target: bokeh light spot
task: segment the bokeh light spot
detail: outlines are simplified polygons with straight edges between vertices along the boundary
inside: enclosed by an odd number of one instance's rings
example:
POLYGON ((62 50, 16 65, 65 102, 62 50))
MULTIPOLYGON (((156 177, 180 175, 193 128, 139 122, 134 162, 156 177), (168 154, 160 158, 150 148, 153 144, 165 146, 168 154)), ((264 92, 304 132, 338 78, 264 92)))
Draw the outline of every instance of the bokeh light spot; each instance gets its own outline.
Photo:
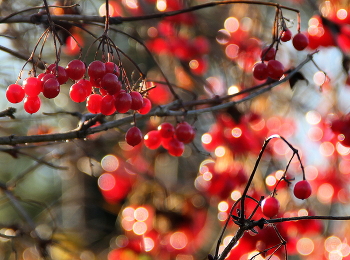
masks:
POLYGON ((118 169, 119 165, 119 161, 117 157, 113 155, 107 155, 103 157, 101 161, 101 165, 104 170, 108 172, 112 172, 118 169))
POLYGON ((237 190, 233 190, 235 191, 232 191, 231 195, 231 199, 235 201, 237 201, 240 197, 241 199, 241 192, 237 190))
POLYGON ((330 142, 323 142, 320 146, 320 153, 324 156, 328 157, 332 155, 333 155, 333 154, 335 150, 335 149, 334 145, 330 142))
POLYGON ((221 146, 218 146, 215 150, 215 152, 214 152, 217 157, 223 157, 225 155, 226 151, 225 147, 221 146))
POLYGON ((115 178, 112 174, 108 173, 103 173, 98 179, 98 185, 101 190, 103 190, 107 191, 113 189, 116 184, 116 182, 115 178))
POLYGON ((339 9, 337 12, 337 18, 341 20, 342 20, 346 19, 348 15, 347 10, 343 9, 339 9))
POLYGON ((322 85, 324 84, 326 80, 326 76, 324 72, 320 71, 319 71, 315 73, 313 77, 313 80, 316 85, 322 85))
POLYGON ((188 239, 186 235, 182 232, 174 232, 170 237, 170 243, 172 247, 179 250, 184 248, 186 247, 188 243, 188 239))
POLYGON ((238 22, 237 18, 233 17, 230 17, 226 19, 224 23, 224 27, 227 31, 232 32, 234 32, 238 30, 239 26, 239 20, 238 22))
POLYGON ((322 183, 318 189, 317 194, 317 196, 318 200, 323 203, 330 203, 334 194, 334 189, 332 185, 328 183, 322 183))
POLYGON ((133 229, 132 227, 133 232, 137 235, 141 235, 145 234, 147 230, 147 226, 145 222, 135 222, 133 225, 133 229))
POLYGON ((334 236, 331 236, 327 238, 324 243, 325 249, 329 252, 330 252, 337 249, 339 245, 341 245, 342 242, 341 241, 338 237, 334 236))
POLYGON ((221 201, 218 205, 218 210, 222 212, 226 212, 228 210, 228 206, 229 207, 227 202, 225 201, 221 201))
POLYGON ((138 221, 146 221, 149 216, 149 213, 147 209, 143 207, 138 207, 134 212, 134 218, 138 221))
POLYGON ((154 248, 155 244, 153 239, 148 237, 144 237, 143 241, 144 243, 144 250, 147 252, 151 251, 154 248))
POLYGON ((308 111, 305 116, 308 123, 312 125, 316 125, 316 124, 320 123, 321 119, 321 114, 316 111, 315 111, 311 110, 313 111, 308 111))
POLYGON ((302 238, 298 240, 296 247, 298 252, 302 255, 310 255, 314 250, 314 242, 309 238, 302 238))
POLYGON ((235 59, 238 55, 239 50, 239 46, 235 44, 230 44, 226 47, 225 52, 226 56, 231 59, 235 59))
POLYGON ((242 134, 242 130, 238 127, 236 127, 232 129, 231 132, 232 136, 236 138, 239 138, 242 134))
POLYGON ((161 11, 161 12, 166 10, 167 6, 167 2, 164 0, 157 0, 156 6, 157 10, 161 11))
POLYGON ((218 43, 223 45, 228 43, 231 37, 230 33, 225 29, 222 29, 218 31, 216 38, 216 40, 218 43))

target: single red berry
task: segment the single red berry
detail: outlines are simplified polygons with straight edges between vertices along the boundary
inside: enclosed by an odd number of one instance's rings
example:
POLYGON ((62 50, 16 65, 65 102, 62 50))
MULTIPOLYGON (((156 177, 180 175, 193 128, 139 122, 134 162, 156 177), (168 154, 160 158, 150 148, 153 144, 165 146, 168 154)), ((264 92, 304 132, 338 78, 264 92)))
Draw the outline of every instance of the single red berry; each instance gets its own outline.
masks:
POLYGON ((87 96, 86 91, 83 85, 79 83, 74 83, 70 88, 69 94, 71 99, 75 102, 79 103, 85 101, 88 95, 87 96))
POLYGON ((101 106, 102 96, 98 94, 90 94, 87 99, 86 106, 88 110, 90 113, 97 114, 101 112, 101 106))
POLYGON ((192 126, 186 122, 182 122, 182 123, 177 124, 175 131, 176 138, 180 141, 186 144, 192 142, 195 136, 195 132, 192 126))
POLYGON ((312 193, 312 189, 311 186, 307 180, 303 180, 298 182, 297 182, 294 187, 293 192, 295 196, 296 197, 303 200, 308 198, 311 194, 312 193))
POLYGON ((292 32, 288 29, 284 30, 282 33, 281 40, 282 42, 286 42, 290 40, 291 40, 292 36, 292 32))
POLYGON ((268 72, 268 76, 273 79, 278 80, 281 78, 284 73, 284 67, 281 62, 280 62, 276 60, 270 60, 268 63, 267 68, 268 72))
POLYGON ((157 130, 153 130, 149 132, 144 136, 144 143, 147 148, 152 149, 157 149, 161 144, 162 140, 160 134, 161 133, 157 130))
POLYGON ((167 149, 170 155, 178 157, 182 155, 184 151, 185 147, 184 143, 180 141, 176 138, 172 137, 174 138, 170 138, 170 140, 167 145, 168 145, 168 149, 167 149))
POLYGON ((115 74, 110 73, 106 73, 101 80, 101 84, 100 82, 101 88, 102 88, 109 92, 113 92, 116 93, 120 91, 121 87, 121 85, 118 78, 115 74))
POLYGON ((263 80, 267 79, 268 75, 268 71, 267 66, 265 63, 258 63, 254 66, 253 71, 253 75, 255 79, 259 80, 263 80))
POLYGON ((125 139, 128 144, 132 146, 135 146, 139 144, 142 140, 142 135, 141 131, 138 127, 134 126, 133 126, 126 132, 125 139))
POLYGON ((302 33, 299 33, 295 35, 292 41, 294 48, 299 51, 303 50, 308 46, 309 42, 307 36, 302 33))
POLYGON ((105 63, 106 73, 111 73, 115 74, 118 78, 120 75, 120 70, 118 66, 113 62, 107 62, 105 63))
POLYGON ((261 60, 264 61, 274 60, 275 58, 276 52, 275 48, 271 47, 272 48, 266 47, 262 50, 261 56, 261 60))
POLYGON ((40 80, 35 77, 30 77, 26 79, 25 79, 23 83, 23 87, 26 95, 31 96, 38 96, 42 90, 42 84, 40 80))
POLYGON ((89 66, 88 67, 88 74, 90 78, 97 79, 101 78, 105 75, 106 71, 105 64, 101 61, 96 60, 92 62, 91 62, 89 66))
POLYGON ((47 73, 51 73, 51 74, 55 75, 60 85, 61 85, 67 82, 69 78, 65 68, 61 67, 63 66, 58 66, 55 64, 51 64, 47 69, 47 73))
POLYGON ((175 133, 175 129, 173 125, 167 122, 166 122, 162 123, 162 124, 158 126, 158 130, 160 131, 160 134, 162 138, 168 138, 173 137, 175 133))
POLYGON ((143 106, 137 111, 141 114, 143 115, 147 114, 150 111, 152 106, 151 102, 148 98, 144 97, 143 98, 143 106))
POLYGON ((120 93, 120 94, 116 96, 115 103, 116 110, 120 113, 125 113, 130 110, 131 105, 132 101, 132 99, 129 93, 123 92, 120 93))
POLYGON ((48 74, 46 74, 42 77, 41 77, 40 81, 41 79, 42 84, 48 80, 49 79, 56 79, 56 76, 50 73, 48 74))
POLYGON ((9 102, 13 103, 17 103, 21 102, 24 98, 25 96, 25 92, 22 86, 18 84, 12 84, 10 85, 9 85, 6 91, 6 97, 9 102))
POLYGON ((27 113, 31 114, 35 113, 39 110, 41 105, 41 101, 39 97, 37 96, 27 96, 24 101, 24 109, 27 113))
POLYGON ((101 101, 101 113, 105 115, 111 115, 116 111, 115 104, 115 97, 111 95, 108 94, 104 96, 103 97, 101 101))
POLYGON ((83 87, 86 93, 86 96, 89 96, 91 94, 92 90, 92 85, 90 81, 85 79, 80 79, 82 80, 77 81, 77 83, 81 84, 83 87))
POLYGON ((274 197, 268 197, 263 200, 261 205, 263 214, 267 217, 271 218, 278 214, 278 213, 280 206, 279 201, 274 197))
POLYGON ((130 95, 132 99, 131 107, 130 108, 134 110, 136 110, 140 109, 143 105, 143 99, 142 95, 138 92, 137 91, 134 91, 130 92, 130 95))
POLYGON ((69 62, 66 67, 67 76, 73 80, 77 80, 81 79, 84 75, 86 71, 86 68, 85 63, 80 60, 76 59, 69 62))
POLYGON ((43 85, 43 95, 47 98, 52 99, 50 98, 55 98, 60 92, 60 84, 58 80, 56 79, 49 79, 45 81, 43 85))

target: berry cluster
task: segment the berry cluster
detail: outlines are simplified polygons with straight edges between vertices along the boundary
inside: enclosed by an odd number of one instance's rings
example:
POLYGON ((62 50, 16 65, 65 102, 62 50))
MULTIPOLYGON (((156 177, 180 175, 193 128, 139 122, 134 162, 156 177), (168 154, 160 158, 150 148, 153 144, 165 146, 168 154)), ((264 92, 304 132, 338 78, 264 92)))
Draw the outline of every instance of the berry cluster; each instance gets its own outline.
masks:
MULTIPOLYGON (((278 200, 274 197, 269 197, 263 200, 261 205, 263 214, 267 217, 271 218, 278 214, 280 206, 280 204, 278 200)), ((311 186, 307 180, 303 180, 298 182, 297 182, 294 187, 293 192, 295 197, 302 200, 306 199, 311 195, 312 191, 311 186)))
MULTIPOLYGON (((270 77, 271 79, 278 80, 283 76, 284 72, 284 67, 280 61, 275 60, 276 52, 276 48, 270 46, 263 49, 261 55, 261 62, 256 64, 253 69, 253 75, 255 79, 260 80, 264 80, 270 77)), ((302 33, 297 33, 293 38, 292 42, 295 49, 299 51, 303 50, 307 47, 309 42, 307 37, 302 33)), ((286 42, 292 39, 292 35, 291 30, 287 29, 282 32, 280 39, 282 42, 286 42)))
POLYGON ((178 123, 175 128, 171 123, 165 122, 158 126, 158 130, 153 130, 147 133, 144 138, 144 145, 150 149, 157 149, 161 145, 168 151, 170 155, 175 156, 180 156, 183 154, 185 146, 183 145, 192 142, 195 136, 195 131, 193 127, 189 124, 185 122, 178 123))

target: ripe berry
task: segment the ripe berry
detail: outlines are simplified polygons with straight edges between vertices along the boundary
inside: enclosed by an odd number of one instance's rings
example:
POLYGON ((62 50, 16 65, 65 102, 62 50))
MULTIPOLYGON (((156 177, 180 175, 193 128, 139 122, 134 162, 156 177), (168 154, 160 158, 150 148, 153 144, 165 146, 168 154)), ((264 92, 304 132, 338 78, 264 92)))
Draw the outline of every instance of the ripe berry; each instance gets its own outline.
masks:
POLYGON ((176 125, 175 134, 178 140, 186 144, 192 142, 195 136, 195 132, 192 126, 186 122, 183 122, 176 125))
POLYGON ((86 90, 85 90, 83 85, 79 83, 74 83, 70 88, 69 94, 71 99, 75 102, 79 103, 85 101, 88 95, 86 94, 86 90))
POLYGON ((115 74, 110 73, 106 73, 101 80, 101 84, 100 82, 101 88, 102 88, 109 92, 111 92, 116 93, 120 91, 121 87, 121 85, 118 78, 115 74))
POLYGON ((275 58, 276 52, 275 48, 271 47, 272 48, 266 47, 262 50, 261 56, 261 60, 264 61, 274 60, 275 58))
POLYGON ((267 79, 268 75, 268 71, 267 66, 265 63, 258 63, 254 66, 253 71, 253 76, 258 80, 263 80, 267 79))
POLYGON ((271 218, 278 214, 278 213, 280 206, 279 201, 274 197, 268 197, 263 200, 261 205, 263 214, 267 217, 271 218))
POLYGON ((101 113, 105 115, 111 115, 116 111, 115 104, 115 97, 111 95, 108 94, 104 96, 103 97, 101 101, 101 113))
POLYGON ((35 77, 30 77, 26 79, 25 79, 23 83, 23 87, 26 95, 31 96, 38 96, 42 90, 42 84, 40 80, 35 77))
POLYGON ((41 104, 41 101, 39 97, 37 96, 29 96, 25 98, 24 103, 24 110, 28 113, 32 114, 37 112, 40 108, 41 104))
POLYGON ((168 151, 170 155, 175 156, 177 157, 182 155, 184 151, 185 147, 183 142, 179 141, 178 139, 173 137, 174 138, 171 138, 167 145, 168 147, 168 151))
POLYGON ((111 73, 115 74, 118 78, 120 75, 120 70, 118 66, 113 62, 107 62, 105 63, 106 73, 111 73))
POLYGON ((45 81, 43 85, 43 95, 47 98, 55 98, 60 92, 60 84, 58 80, 56 79, 49 79, 45 81))
POLYGON ((101 61, 96 60, 92 62, 91 62, 89 66, 88 67, 88 74, 90 78, 97 79, 101 78, 105 75, 106 71, 105 64, 101 61))
POLYGON ((115 104, 116 110, 120 113, 125 113, 130 109, 132 101, 132 99, 129 93, 123 92, 120 93, 120 94, 116 96, 115 100, 115 104))
POLYGON ((302 34, 303 33, 299 33, 295 35, 292 41, 294 48, 299 51, 303 50, 308 46, 309 42, 309 41, 306 35, 302 34))
POLYGON ((92 91, 92 87, 91 82, 85 79, 82 79, 77 82, 77 83, 81 84, 83 87, 86 93, 86 96, 89 96, 90 95, 92 91))
POLYGON ((55 75, 58 81, 61 85, 67 82, 69 78, 66 71, 62 66, 58 66, 55 64, 51 64, 47 69, 47 73, 51 73, 51 74, 55 75))
POLYGON ((285 29, 287 30, 284 30, 282 34, 281 39, 282 42, 286 42, 290 40, 292 37, 292 33, 289 29, 285 29))
POLYGON ((147 148, 152 149, 157 149, 161 144, 162 138, 161 140, 160 132, 157 130, 153 130, 149 132, 144 136, 144 143, 147 148))
POLYGON ((84 75, 86 71, 85 63, 80 60, 79 60, 76 59, 69 62, 66 67, 67 76, 73 80, 77 80, 81 79, 84 75))
POLYGON ((97 114, 101 112, 101 104, 102 96, 98 94, 91 94, 87 99, 86 106, 87 108, 90 113, 97 114))
POLYGON ((295 196, 296 197, 303 200, 308 198, 311 195, 312 191, 311 186, 307 180, 304 180, 300 181, 295 184, 293 192, 295 196))
POLYGON ((132 91, 131 93, 130 91, 130 95, 132 100, 131 106, 130 108, 134 110, 136 110, 140 109, 143 105, 143 99, 142 95, 138 92, 136 91, 132 91))
POLYGON ((152 107, 151 101, 147 98, 143 97, 143 106, 137 111, 141 114, 144 115, 148 113, 151 109, 151 105, 152 107))
POLYGON ((24 98, 25 96, 25 92, 21 85, 17 84, 12 84, 10 85, 9 85, 6 91, 6 97, 9 102, 13 103, 17 103, 21 102, 24 98))
POLYGON ((173 125, 167 122, 166 122, 162 123, 162 124, 158 126, 158 129, 162 138, 168 138, 172 137, 175 133, 175 129, 173 125))
POLYGON ((139 128, 135 126, 133 126, 126 132, 125 139, 128 144, 132 146, 136 146, 137 145, 141 142, 142 138, 142 134, 139 128))
POLYGON ((268 72, 268 76, 273 79, 278 80, 281 78, 284 73, 284 67, 281 62, 280 62, 276 60, 270 60, 268 63, 267 68, 268 72))

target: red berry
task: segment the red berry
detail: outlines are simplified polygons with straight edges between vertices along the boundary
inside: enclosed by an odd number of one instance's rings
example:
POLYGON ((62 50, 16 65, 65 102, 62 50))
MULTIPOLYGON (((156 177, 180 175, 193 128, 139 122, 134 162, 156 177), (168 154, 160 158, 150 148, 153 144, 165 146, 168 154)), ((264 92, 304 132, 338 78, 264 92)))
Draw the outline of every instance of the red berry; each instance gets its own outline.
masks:
POLYGON ((174 138, 171 138, 167 145, 168 147, 168 151, 170 155, 175 156, 177 157, 182 155, 184 151, 185 147, 183 142, 179 141, 178 139, 173 137, 174 138))
POLYGON ((90 78, 97 79, 101 78, 105 75, 106 71, 105 64, 101 61, 96 60, 92 62, 91 62, 89 66, 88 67, 88 74, 90 78))
POLYGON ((282 33, 281 40, 282 42, 286 42, 290 40, 292 37, 292 32, 288 29, 284 30, 282 33))
POLYGON ((268 76, 273 79, 278 80, 281 78, 284 73, 284 67, 281 62, 280 62, 276 60, 270 60, 268 63, 267 68, 268 72, 268 76))
POLYGON ((67 76, 73 80, 77 80, 81 79, 84 75, 86 71, 86 67, 84 63, 80 60, 78 60, 76 59, 69 62, 66 67, 67 76))
POLYGON ((30 77, 26 79, 25 79, 23 83, 23 87, 26 95, 31 96, 38 96, 42 90, 42 84, 40 80, 35 77, 30 77))
POLYGON ((9 102, 13 103, 17 103, 21 102, 24 98, 25 96, 25 92, 22 86, 18 84, 12 84, 10 85, 9 85, 6 91, 6 97, 9 102))
POLYGON ((118 78, 120 75, 120 70, 118 66, 113 62, 107 62, 105 63, 106 73, 111 73, 115 74, 118 78))
POLYGON ((137 111, 141 114, 144 115, 148 113, 151 109, 152 105, 150 100, 147 98, 143 97, 143 106, 137 111))
POLYGON ((86 106, 88 110, 90 113, 97 114, 101 112, 101 106, 102 96, 98 94, 91 94, 87 99, 86 106))
POLYGON ((43 95, 47 98, 55 98, 60 92, 60 84, 58 80, 56 79, 49 79, 45 81, 43 85, 43 95))
POLYGON ((102 88, 109 92, 115 93, 119 92, 121 88, 121 84, 119 81, 118 77, 114 74, 110 73, 106 73, 101 80, 101 84, 100 82, 101 88, 102 88))
POLYGON ((29 96, 25 98, 24 103, 24 110, 28 113, 32 114, 37 112, 40 108, 41 104, 41 101, 39 97, 37 96, 29 96))
POLYGON ((274 60, 275 58, 276 52, 275 48, 271 47, 272 48, 266 47, 262 50, 261 56, 261 60, 264 61, 274 60))
POLYGON ((122 92, 116 97, 115 101, 115 105, 116 109, 119 113, 125 113, 129 110, 130 110, 131 105, 132 101, 132 99, 129 93, 123 92, 122 92))
POLYGON ((293 192, 295 196, 296 197, 303 200, 308 198, 311 195, 312 191, 311 186, 307 180, 304 180, 300 181, 295 184, 293 192))
POLYGON ((108 94, 104 96, 103 97, 101 101, 101 113, 105 115, 111 115, 116 111, 115 104, 115 97, 111 95, 108 94))
POLYGON ((86 91, 83 85, 79 83, 74 83, 70 88, 69 94, 71 99, 75 102, 79 103, 85 101, 88 95, 87 96, 86 91))
POLYGON ((60 85, 61 85, 67 82, 69 78, 67 74, 66 69, 61 66, 57 66, 56 64, 52 64, 47 68, 47 72, 52 74, 55 75, 60 85))
POLYGON ((42 83, 43 83, 50 79, 56 79, 56 76, 52 74, 48 73, 50 74, 45 74, 45 75, 40 78, 42 79, 40 79, 42 83))
POLYGON ((136 146, 137 145, 141 142, 142 138, 142 134, 139 128, 135 126, 133 126, 126 132, 125 139, 128 144, 132 146, 136 146))
POLYGON ((136 110, 140 109, 143 105, 143 99, 142 95, 138 92, 136 91, 132 91, 131 93, 130 91, 130 95, 132 100, 131 106, 130 108, 134 110, 136 110))
POLYGON ((91 82, 85 79, 82 79, 77 82, 77 83, 81 84, 83 87, 86 93, 86 96, 89 96, 90 95, 92 91, 92 87, 91 82))
POLYGON ((271 218, 278 214, 278 213, 280 206, 279 201, 274 197, 269 197, 263 200, 261 205, 263 214, 267 217, 271 218))
POLYGON ((268 75, 268 71, 267 66, 265 63, 258 63, 254 66, 253 71, 253 75, 255 79, 259 80, 263 80, 267 79, 268 75))
POLYGON ((162 123, 162 124, 158 126, 158 130, 160 131, 160 134, 162 138, 168 138, 173 137, 175 133, 175 129, 173 125, 167 122, 166 122, 162 123))
POLYGON ((160 132, 156 130, 153 130, 149 132, 144 136, 144 143, 147 148, 152 149, 157 149, 161 144, 162 138, 161 140, 160 132))
POLYGON ((302 34, 303 33, 299 33, 295 35, 292 41, 294 48, 299 51, 303 50, 308 46, 309 42, 309 41, 306 35, 302 34))
POLYGON ((192 126, 186 122, 182 122, 182 123, 177 124, 175 131, 176 138, 180 141, 186 144, 192 142, 195 136, 195 132, 192 126))

